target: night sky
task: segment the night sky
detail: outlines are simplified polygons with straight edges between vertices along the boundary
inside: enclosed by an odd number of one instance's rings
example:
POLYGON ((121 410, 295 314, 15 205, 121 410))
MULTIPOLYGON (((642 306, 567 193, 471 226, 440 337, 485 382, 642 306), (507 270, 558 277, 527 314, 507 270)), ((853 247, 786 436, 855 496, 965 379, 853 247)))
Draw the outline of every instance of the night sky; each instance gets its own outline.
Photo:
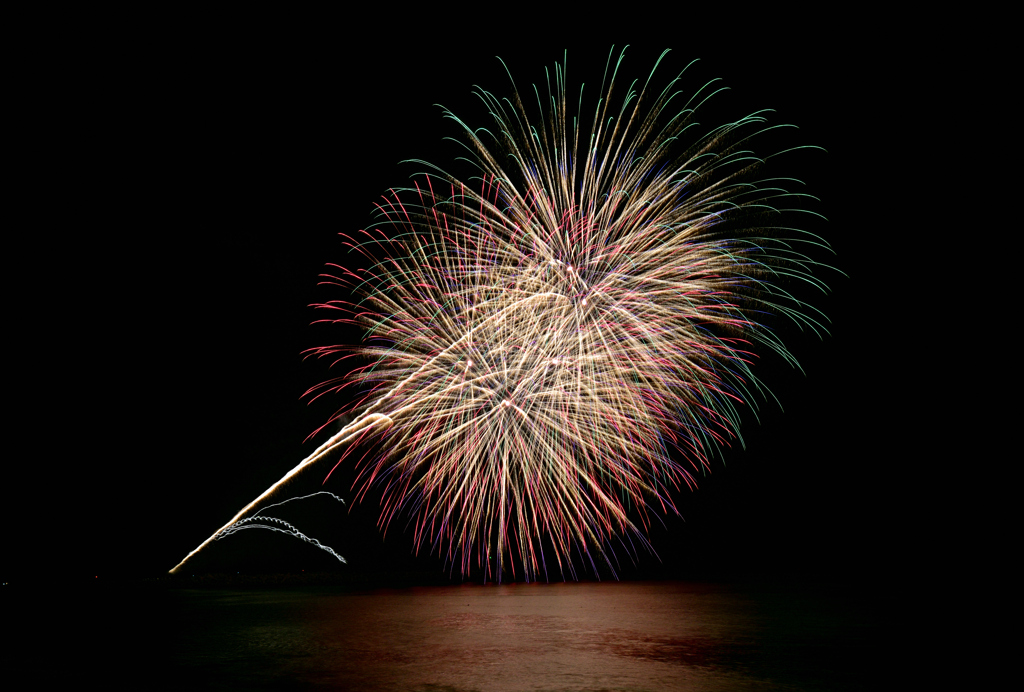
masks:
MULTIPOLYGON (((23 484, 38 500, 8 512, 8 526, 45 514, 46 534, 21 532, 10 540, 4 576, 17 581, 57 573, 73 579, 158 577, 326 438, 305 439, 345 401, 327 398, 308 406, 302 394, 318 382, 346 371, 301 356, 303 350, 329 343, 359 343, 359 332, 319 323, 310 303, 348 297, 317 283, 326 262, 351 263, 337 235, 367 227, 380 195, 422 169, 401 159, 425 159, 459 173, 456 124, 442 119, 440 102, 477 127, 490 124, 471 91, 475 83, 500 96, 511 92, 499 54, 523 92, 568 51, 570 91, 595 97, 609 47, 630 43, 621 74, 644 79, 663 47, 673 49, 655 75, 661 84, 699 56, 688 91, 717 76, 732 90, 713 99, 701 124, 714 125, 762 108, 776 109, 769 122, 799 125, 766 149, 815 143, 829 151, 793 154, 775 170, 804 180, 827 224, 809 220, 803 227, 825 235, 839 254, 817 258, 846 272, 820 271, 833 293, 813 300, 833 321, 825 341, 780 324, 784 341, 803 366, 806 376, 765 353, 755 370, 783 404, 759 401, 760 423, 744 413, 746 451, 736 441, 694 491, 676 496, 681 513, 650 533, 660 560, 640 549, 636 566, 622 550, 621 578, 774 576, 852 579, 883 569, 890 559, 888 474, 894 461, 875 433, 895 416, 880 373, 878 274, 868 224, 880 222, 865 209, 866 157, 877 124, 863 111, 876 67, 851 57, 848 45, 825 34, 769 33, 740 38, 626 35, 587 42, 551 34, 528 49, 502 32, 502 40, 465 42, 443 32, 411 41, 381 34, 371 40, 262 23, 258 32, 241 23, 227 31, 163 37, 155 51, 145 37, 95 49, 98 57, 68 69, 66 155, 80 227, 81 283, 67 298, 78 306, 64 324, 70 350, 53 359, 61 405, 50 417, 57 426, 67 420, 76 437, 23 484)), ((320 498, 282 514, 350 559, 347 568, 310 546, 269 532, 248 531, 214 545, 200 568, 223 572, 349 570, 361 574, 447 575, 437 556, 411 556, 412 538, 399 523, 382 540, 374 501, 344 507, 320 498)), ((305 474, 285 496, 319 490, 329 463, 305 474)), ((343 466, 323 488, 351 500, 352 470, 343 466)))

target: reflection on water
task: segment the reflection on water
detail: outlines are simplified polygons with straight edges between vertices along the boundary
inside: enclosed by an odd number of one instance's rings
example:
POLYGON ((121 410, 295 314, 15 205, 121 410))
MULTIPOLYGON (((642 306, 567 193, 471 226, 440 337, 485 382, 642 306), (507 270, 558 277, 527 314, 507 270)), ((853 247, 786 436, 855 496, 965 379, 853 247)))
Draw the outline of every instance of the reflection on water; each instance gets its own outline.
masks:
POLYGON ((171 666, 183 675, 178 685, 216 689, 330 689, 452 692, 522 690, 669 690, 860 689, 871 682, 867 677, 873 635, 871 618, 840 596, 784 593, 682 583, 590 583, 443 587, 361 593, 301 592, 177 592, 171 666))

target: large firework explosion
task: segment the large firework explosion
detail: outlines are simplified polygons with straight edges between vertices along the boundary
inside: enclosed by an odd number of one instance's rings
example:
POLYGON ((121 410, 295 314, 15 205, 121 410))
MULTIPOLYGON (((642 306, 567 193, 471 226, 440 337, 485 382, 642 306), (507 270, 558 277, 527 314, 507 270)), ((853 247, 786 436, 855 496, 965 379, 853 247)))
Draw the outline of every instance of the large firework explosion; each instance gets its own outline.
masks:
POLYGON ((467 574, 476 564, 488 579, 521 570, 526 580, 548 577, 549 567, 574 577, 573 556, 606 562, 614 571, 613 544, 646 545, 645 530, 654 513, 677 512, 672 495, 709 465, 709 458, 739 435, 739 405, 752 404, 766 391, 750 370, 755 351, 767 348, 796 363, 759 317, 769 312, 816 331, 824 330, 781 285, 802 279, 824 290, 800 244, 825 244, 816 236, 785 226, 784 208, 803 195, 790 192, 794 179, 767 177, 765 162, 750 151, 751 140, 768 129, 764 110, 696 136, 698 109, 717 91, 714 80, 687 97, 678 89, 682 73, 657 94, 633 81, 615 108, 621 55, 611 53, 597 104, 588 113, 568 100, 565 65, 556 65, 543 95, 535 86, 536 118, 514 88, 509 100, 476 91, 495 120, 492 129, 474 130, 446 110, 462 128, 479 175, 464 183, 433 165, 410 187, 386 196, 376 226, 345 238, 347 245, 371 259, 369 270, 333 266, 331 281, 362 298, 356 302, 334 301, 319 306, 336 312, 335 322, 357 323, 368 331, 365 347, 327 346, 312 350, 316 356, 363 355, 370 363, 310 391, 316 395, 360 385, 364 396, 337 414, 354 420, 206 541, 241 521, 297 473, 340 447, 342 462, 363 441, 375 440, 361 463, 357 497, 382 487, 382 529, 401 513, 412 517, 416 546, 431 546, 467 574))

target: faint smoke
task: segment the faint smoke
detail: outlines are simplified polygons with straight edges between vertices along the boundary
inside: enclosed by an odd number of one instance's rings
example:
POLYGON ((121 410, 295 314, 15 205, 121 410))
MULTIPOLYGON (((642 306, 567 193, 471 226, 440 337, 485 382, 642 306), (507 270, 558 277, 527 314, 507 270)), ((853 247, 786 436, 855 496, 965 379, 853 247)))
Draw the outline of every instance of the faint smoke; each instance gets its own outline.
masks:
POLYGON ((353 421, 355 417, 350 414, 346 413, 339 416, 335 421, 333 427, 333 432, 336 433, 341 431, 342 429, 353 421))

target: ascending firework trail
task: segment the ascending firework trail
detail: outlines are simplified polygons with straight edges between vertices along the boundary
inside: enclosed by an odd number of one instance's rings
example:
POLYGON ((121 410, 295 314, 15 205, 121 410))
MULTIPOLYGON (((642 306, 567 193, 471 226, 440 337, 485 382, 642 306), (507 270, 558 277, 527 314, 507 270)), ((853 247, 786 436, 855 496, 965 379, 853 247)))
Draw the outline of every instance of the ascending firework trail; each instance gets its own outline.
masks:
POLYGON ((337 322, 359 324, 369 333, 365 347, 326 346, 311 351, 319 357, 355 351, 371 363, 310 390, 318 395, 354 384, 367 392, 333 419, 355 414, 353 420, 176 566, 254 510, 297 473, 339 449, 344 460, 356 442, 378 436, 376 456, 360 467, 358 499, 377 483, 383 488, 381 528, 402 510, 412 515, 416 546, 428 544, 468 574, 475 557, 486 578, 521 568, 527 580, 547 576, 548 562, 574 577, 573 552, 596 568, 595 553, 614 570, 611 542, 644 544, 651 508, 677 512, 671 494, 709 465, 709 457, 739 434, 739 406, 766 391, 750 370, 755 348, 768 348, 797 365, 780 341, 758 321, 765 314, 781 315, 820 334, 825 330, 782 285, 804 281, 825 291, 802 247, 828 247, 819 237, 784 224, 795 209, 781 208, 804 195, 787 191, 797 180, 767 176, 767 158, 756 158, 748 148, 753 137, 771 129, 761 111, 693 137, 698 109, 717 91, 709 81, 669 116, 667 106, 683 101, 678 76, 656 95, 634 81, 617 109, 611 106, 622 56, 609 55, 599 101, 588 116, 568 112, 565 64, 556 66, 544 100, 535 87, 540 118, 532 125, 518 92, 503 100, 481 89, 476 93, 494 117, 495 128, 475 131, 446 111, 463 129, 481 176, 476 191, 433 165, 413 187, 392 192, 379 207, 379 224, 345 243, 371 259, 370 269, 352 271, 338 265, 329 280, 361 297, 357 302, 332 301, 317 307, 337 311, 337 322))

